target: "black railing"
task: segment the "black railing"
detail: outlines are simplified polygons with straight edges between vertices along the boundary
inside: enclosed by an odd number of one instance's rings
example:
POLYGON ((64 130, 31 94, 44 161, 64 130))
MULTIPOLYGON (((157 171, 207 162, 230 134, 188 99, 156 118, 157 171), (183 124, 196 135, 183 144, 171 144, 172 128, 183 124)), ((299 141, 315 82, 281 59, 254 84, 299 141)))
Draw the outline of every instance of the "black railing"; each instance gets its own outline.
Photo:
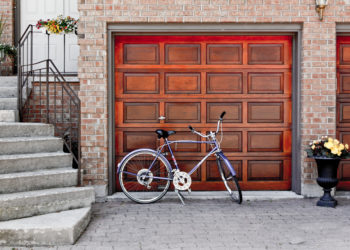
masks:
MULTIPOLYGON (((55 135, 63 138, 64 144, 64 151, 73 154, 73 167, 78 169, 78 185, 81 185, 81 156, 80 145, 81 129, 80 111, 81 109, 80 100, 72 83, 67 82, 63 75, 62 75, 53 62, 49 59, 38 62, 33 62, 33 25, 29 25, 19 42, 18 47, 18 106, 20 117, 20 121, 25 122, 38 122, 52 124, 55 129, 55 135)), ((79 88, 79 84, 74 87, 79 88)))

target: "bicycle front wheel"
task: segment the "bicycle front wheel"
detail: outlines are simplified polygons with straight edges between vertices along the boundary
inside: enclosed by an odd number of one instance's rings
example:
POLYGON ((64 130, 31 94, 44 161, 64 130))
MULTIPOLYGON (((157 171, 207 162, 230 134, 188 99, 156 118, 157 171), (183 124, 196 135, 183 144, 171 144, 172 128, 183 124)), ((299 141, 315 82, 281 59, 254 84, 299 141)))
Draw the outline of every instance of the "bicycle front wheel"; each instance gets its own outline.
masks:
POLYGON ((229 167, 226 164, 221 158, 218 158, 217 161, 218 168, 222 179, 226 188, 230 195, 231 199, 239 204, 241 204, 242 200, 242 194, 238 181, 237 177, 232 174, 229 167))
POLYGON ((162 155, 157 156, 156 151, 144 149, 136 151, 125 159, 120 167, 119 178, 119 182, 123 192, 129 198, 135 202, 145 204, 157 201, 165 195, 169 187, 171 174, 170 170, 169 163, 162 155))

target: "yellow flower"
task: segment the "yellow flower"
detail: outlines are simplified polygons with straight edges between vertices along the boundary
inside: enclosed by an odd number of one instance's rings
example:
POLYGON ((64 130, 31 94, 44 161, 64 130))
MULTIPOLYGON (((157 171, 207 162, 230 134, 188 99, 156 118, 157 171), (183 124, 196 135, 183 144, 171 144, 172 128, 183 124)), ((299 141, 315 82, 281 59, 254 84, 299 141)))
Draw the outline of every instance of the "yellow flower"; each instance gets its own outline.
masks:
POLYGON ((338 148, 339 148, 340 151, 344 149, 344 145, 343 144, 339 144, 338 148))
POLYGON ((313 151, 315 149, 315 145, 313 145, 311 147, 313 151))
POLYGON ((328 137, 328 142, 333 142, 333 138, 332 137, 328 137))
POLYGON ((339 142, 336 138, 334 141, 335 146, 336 145, 340 144, 339 143, 339 142))
POLYGON ((325 144, 324 142, 324 147, 329 148, 327 149, 332 149, 334 146, 335 145, 331 142, 326 142, 325 144))
POLYGON ((338 148, 334 147, 331 148, 331 153, 337 155, 339 153, 338 148))
POLYGON ((347 144, 345 144, 345 148, 348 149, 349 149, 349 145, 347 144))

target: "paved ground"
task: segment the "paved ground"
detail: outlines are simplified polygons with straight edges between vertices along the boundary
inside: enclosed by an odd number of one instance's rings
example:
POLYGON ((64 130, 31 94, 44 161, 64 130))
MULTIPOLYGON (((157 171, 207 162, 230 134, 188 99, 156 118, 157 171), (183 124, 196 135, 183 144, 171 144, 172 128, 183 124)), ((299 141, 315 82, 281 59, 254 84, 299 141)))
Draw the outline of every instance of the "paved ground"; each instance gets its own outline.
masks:
POLYGON ((298 199, 267 201, 245 201, 242 205, 234 204, 228 199, 194 200, 187 200, 187 205, 183 207, 177 199, 164 197, 159 203, 145 205, 139 205, 127 200, 112 201, 104 203, 98 203, 93 206, 94 216, 86 231, 74 246, 57 247, 53 249, 131 249, 213 249, 217 250, 226 249, 325 249, 329 250, 350 249, 350 200, 340 199, 337 209, 319 207, 315 205, 317 199, 298 199))

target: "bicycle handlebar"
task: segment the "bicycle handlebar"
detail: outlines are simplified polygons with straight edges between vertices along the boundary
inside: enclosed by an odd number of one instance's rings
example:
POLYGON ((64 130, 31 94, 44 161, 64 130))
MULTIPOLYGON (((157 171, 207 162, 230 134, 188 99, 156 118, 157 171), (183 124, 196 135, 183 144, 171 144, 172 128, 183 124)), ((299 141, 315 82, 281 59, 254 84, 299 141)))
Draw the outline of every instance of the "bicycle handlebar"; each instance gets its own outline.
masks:
MULTIPOLYGON (((216 135, 219 131, 220 125, 220 122, 222 122, 224 115, 225 117, 226 112, 224 110, 221 114, 217 124, 217 126, 216 135)), ((195 130, 190 124, 188 127, 193 133, 194 133, 202 137, 207 137, 210 135, 204 135, 196 131, 195 130)))
POLYGON ((224 110, 220 116, 220 119, 223 119, 224 115, 225 117, 226 112, 224 110))

